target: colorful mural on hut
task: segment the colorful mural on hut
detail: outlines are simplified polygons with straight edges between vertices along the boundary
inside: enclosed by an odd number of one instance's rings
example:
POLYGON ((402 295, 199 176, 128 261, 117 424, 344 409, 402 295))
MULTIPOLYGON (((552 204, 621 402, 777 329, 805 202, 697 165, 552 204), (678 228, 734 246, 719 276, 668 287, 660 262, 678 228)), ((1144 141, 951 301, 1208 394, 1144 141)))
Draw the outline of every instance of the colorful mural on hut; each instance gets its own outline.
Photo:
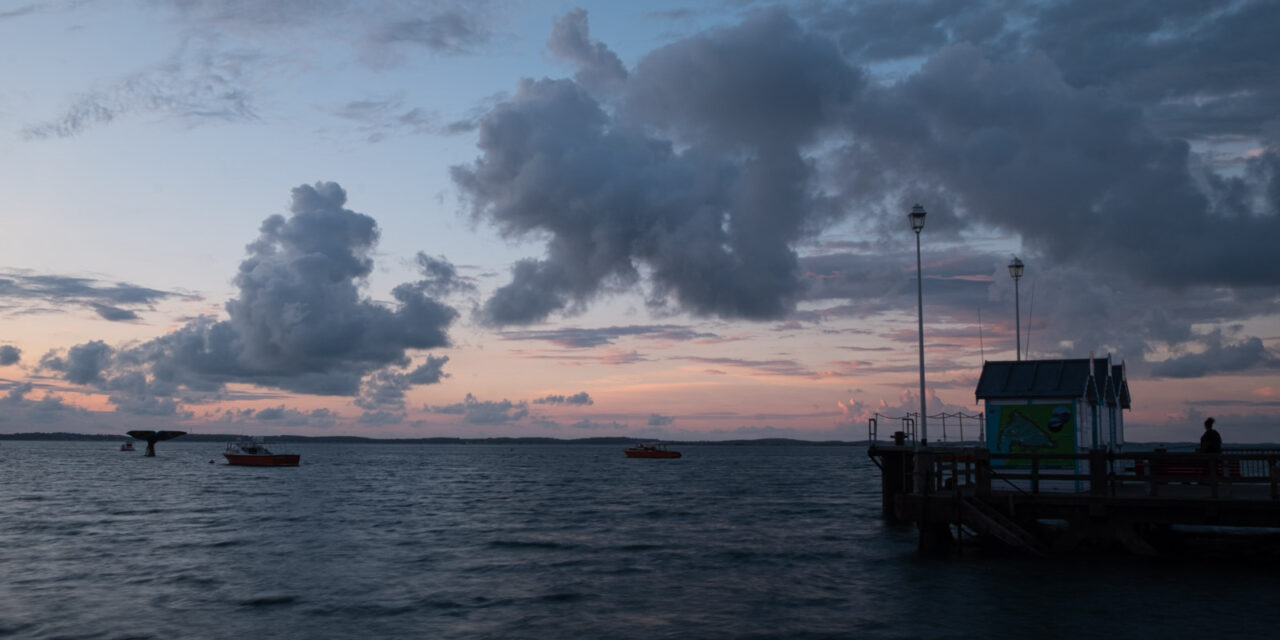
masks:
MULTIPOLYGON (((1077 445, 1075 411, 1072 403, 1047 403, 1043 404, 994 404, 988 406, 988 446, 993 453, 1075 454, 1077 445)), ((1069 467, 1075 465, 1072 459, 1042 460, 1042 466, 1069 467)), ((1028 459, 1010 458, 1002 462, 1007 465, 1029 465, 1028 459)))

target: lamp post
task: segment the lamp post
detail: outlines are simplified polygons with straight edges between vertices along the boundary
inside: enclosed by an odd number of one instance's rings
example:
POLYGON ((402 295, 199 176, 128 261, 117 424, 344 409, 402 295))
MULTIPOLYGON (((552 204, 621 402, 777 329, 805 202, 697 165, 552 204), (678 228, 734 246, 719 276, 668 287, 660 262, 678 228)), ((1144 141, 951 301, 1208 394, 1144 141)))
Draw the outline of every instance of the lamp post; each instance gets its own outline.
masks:
POLYGON ((922 274, 920 252, 920 233, 924 225, 926 211, 921 205, 916 204, 908 215, 911 226, 916 235, 918 302, 918 324, 920 371, 920 442, 922 446, 927 446, 927 417, 926 412, 923 322, 922 283, 922 274))
POLYGON ((1016 335, 1016 360, 1021 361, 1020 322, 1020 305, 1018 291, 1018 283, 1023 274, 1024 268, 1022 261, 1015 256, 1008 266, 1009 272, 1015 283, 1015 313, 1016 323, 1015 327, 1016 335))

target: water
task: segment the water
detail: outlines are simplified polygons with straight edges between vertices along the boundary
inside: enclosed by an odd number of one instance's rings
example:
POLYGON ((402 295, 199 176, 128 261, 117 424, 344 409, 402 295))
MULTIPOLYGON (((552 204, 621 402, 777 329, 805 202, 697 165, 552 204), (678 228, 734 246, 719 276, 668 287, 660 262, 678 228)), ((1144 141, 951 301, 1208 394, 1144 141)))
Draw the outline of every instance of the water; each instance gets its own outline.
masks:
POLYGON ((309 445, 278 447, 304 456, 299 468, 253 469, 221 465, 219 444, 175 441, 159 443, 157 458, 116 451, 118 443, 3 442, 0 458, 0 638, 656 638, 1179 637, 1276 632, 1276 567, 1196 559, 1158 560, 1037 561, 972 553, 944 559, 917 557, 914 530, 881 522, 878 471, 858 447, 686 446, 681 460, 629 460, 617 446, 309 445))

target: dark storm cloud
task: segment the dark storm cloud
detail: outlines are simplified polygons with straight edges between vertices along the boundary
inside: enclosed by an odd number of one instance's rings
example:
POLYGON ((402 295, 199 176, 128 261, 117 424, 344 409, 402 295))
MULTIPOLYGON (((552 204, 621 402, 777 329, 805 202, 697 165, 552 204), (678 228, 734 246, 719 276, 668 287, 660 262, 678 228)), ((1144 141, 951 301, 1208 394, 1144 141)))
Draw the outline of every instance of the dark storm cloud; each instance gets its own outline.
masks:
MULTIPOLYGON (((1118 280, 1170 290, 1256 287, 1270 291, 1280 284, 1280 263, 1267 258, 1280 231, 1280 158, 1276 153, 1279 41, 1266 34, 1280 6, 1270 2, 1145 4, 928 2, 807 3, 794 8, 794 19, 778 9, 751 14, 738 26, 699 33, 647 53, 625 76, 605 44, 589 40, 585 14, 576 10, 556 22, 548 47, 583 71, 607 69, 619 89, 605 92, 587 80, 525 80, 517 93, 480 119, 479 157, 473 165, 454 168, 454 178, 475 214, 510 236, 548 237, 545 256, 516 264, 511 281, 484 304, 483 317, 493 324, 521 324, 579 310, 617 288, 646 283, 650 303, 702 315, 752 319, 781 318, 804 293, 794 247, 837 217, 852 216, 873 242, 902 231, 902 211, 918 200, 930 210, 929 239, 952 241, 972 232, 1012 236, 1047 269, 1070 269, 1090 280, 1118 280)), ((910 284, 880 263, 843 274, 854 307, 867 303, 910 284)), ((985 285, 973 280, 930 284, 957 297, 978 294, 985 285)), ((833 295, 831 282, 807 279, 833 295)))
POLYGON ((197 395, 219 393, 226 383, 242 383, 306 394, 357 396, 363 407, 402 406, 404 392, 411 386, 439 382, 446 357, 432 357, 412 371, 401 371, 412 363, 407 352, 447 346, 447 330, 458 312, 428 296, 422 291, 437 280, 403 284, 392 290, 394 305, 384 305, 362 297, 360 289, 373 267, 372 254, 380 232, 373 218, 345 208, 347 193, 333 182, 294 188, 290 216, 274 215, 263 221, 258 239, 247 247, 249 255, 241 264, 234 281, 239 295, 226 303, 227 321, 203 316, 160 338, 115 350, 100 341, 74 346, 64 355, 51 353, 42 359, 42 367, 61 372, 70 383, 96 385, 112 392, 112 402, 122 409, 154 414, 170 410, 173 397, 184 391, 197 395))
POLYGON ((533 400, 533 404, 564 404, 584 406, 588 406, 594 404, 594 402, 586 391, 566 396, 562 395, 554 394, 533 400))
POLYGON ((114 321, 139 319, 137 313, 125 306, 151 308, 155 303, 168 299, 194 300, 196 296, 178 292, 158 290, 122 282, 107 284, 91 278, 43 274, 34 274, 28 271, 11 270, 0 272, 0 301, 8 302, 16 312, 47 312, 67 307, 89 307, 105 319, 114 321))
POLYGON ((1264 123, 1274 120, 1280 102, 1280 71, 1273 62, 1280 56, 1280 44, 1273 35, 1273 27, 1280 22, 1280 4, 1264 0, 1223 4, 1198 2, 1136 3, 1095 3, 1084 1, 1049 3, 1037 7, 1034 27, 1025 33, 1026 47, 1046 52, 1060 67, 1066 80, 1075 86, 1102 86, 1130 100, 1148 105, 1153 124, 1164 132, 1185 136, 1257 134, 1264 123))
POLYGON ((869 146, 848 150, 848 163, 861 169, 859 181, 872 199, 881 200, 901 191, 890 176, 907 174, 940 187, 938 209, 955 217, 959 224, 985 224, 1019 233, 1024 243, 1057 263, 1090 265, 1099 270, 1118 270, 1151 283, 1173 286, 1204 285, 1274 285, 1280 281, 1280 267, 1265 258, 1269 239, 1280 233, 1273 202, 1268 216, 1249 210, 1215 210, 1192 170, 1188 143, 1159 136, 1143 123, 1141 110, 1111 100, 1104 94, 1070 87, 1049 58, 1036 57, 1010 62, 993 61, 973 45, 956 45, 936 53, 915 76, 898 85, 866 93, 863 107, 854 111, 852 123, 869 146))
POLYGON ((240 266, 235 282, 240 296, 225 303, 229 319, 221 322, 197 321, 168 336, 137 348, 163 373, 181 381, 201 381, 218 384, 231 381, 247 382, 296 392, 329 395, 355 395, 362 377, 384 367, 408 365, 405 349, 429 349, 448 345, 445 330, 457 313, 405 284, 392 291, 397 305, 392 310, 360 297, 359 286, 372 270, 371 253, 379 234, 374 219, 344 208, 347 193, 335 182, 295 188, 290 216, 273 215, 263 222, 259 239, 248 246, 250 255, 240 266))
POLYGON ((0 348, 0 366, 8 366, 18 363, 21 357, 21 350, 18 348, 11 345, 2 345, 0 348))
POLYGON ((716 334, 696 331, 677 325, 632 325, 597 328, 568 328, 544 330, 504 331, 499 335, 508 340, 544 340, 560 346, 571 348, 590 348, 612 344, 619 339, 631 336, 652 339, 680 341, 717 338, 716 334))
POLYGON ((576 310, 615 287, 633 284, 647 271, 651 304, 659 307, 673 301, 694 314, 749 318, 778 317, 798 293, 796 256, 790 245, 825 212, 808 185, 814 171, 800 153, 801 146, 814 141, 830 111, 848 97, 859 78, 828 42, 808 37, 783 14, 769 13, 731 30, 718 31, 660 49, 643 60, 627 83, 618 116, 611 113, 576 82, 526 79, 512 100, 500 104, 481 119, 479 145, 483 154, 473 165, 453 167, 453 176, 477 217, 491 221, 506 235, 549 234, 546 259, 520 261, 513 270, 513 279, 484 304, 483 318, 494 325, 521 324, 576 310))

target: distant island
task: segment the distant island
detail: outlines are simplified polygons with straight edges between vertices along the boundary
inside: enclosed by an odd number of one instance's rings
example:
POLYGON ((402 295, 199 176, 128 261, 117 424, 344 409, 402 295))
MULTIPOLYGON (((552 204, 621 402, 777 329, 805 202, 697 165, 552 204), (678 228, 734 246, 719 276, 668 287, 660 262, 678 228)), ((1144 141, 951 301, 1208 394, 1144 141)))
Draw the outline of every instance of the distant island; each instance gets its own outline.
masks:
MULTIPOLYGON (((655 438, 615 437, 594 437, 567 439, 544 437, 499 437, 477 438, 442 437, 410 438, 378 438, 355 436, 319 436, 275 435, 263 437, 267 441, 277 443, 396 444, 459 444, 528 445, 532 444, 617 445, 630 445, 642 442, 654 442, 655 438)), ((867 441, 813 441, 784 438, 763 438, 714 441, 696 441, 662 440, 683 445, 758 446, 866 446, 867 441)), ((122 439, 133 439, 126 435, 94 434, 84 434, 61 432, 29 432, 10 434, 0 434, 0 441, 118 441, 122 439)), ((189 433, 181 437, 181 441, 200 442, 226 442, 242 438, 243 434, 189 433)))

